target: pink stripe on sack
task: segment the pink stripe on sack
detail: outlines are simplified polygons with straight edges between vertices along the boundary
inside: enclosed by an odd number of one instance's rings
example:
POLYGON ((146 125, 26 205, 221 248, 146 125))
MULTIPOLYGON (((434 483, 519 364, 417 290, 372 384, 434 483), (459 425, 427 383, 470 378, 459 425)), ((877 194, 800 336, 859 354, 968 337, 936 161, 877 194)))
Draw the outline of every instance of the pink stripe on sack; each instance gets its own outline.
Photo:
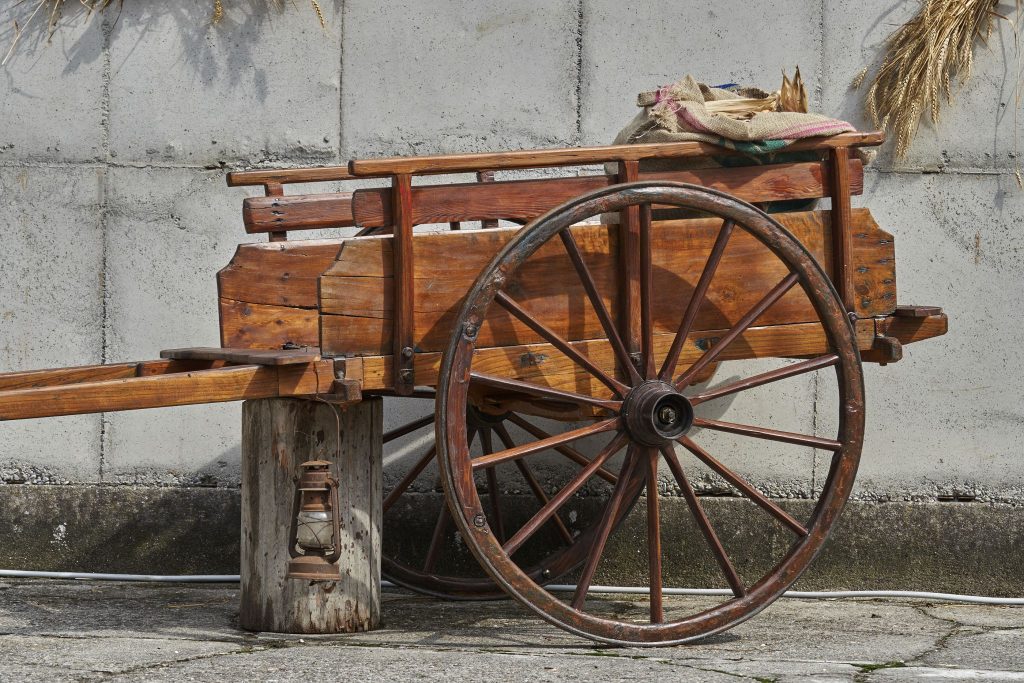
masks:
POLYGON ((698 132, 717 134, 715 131, 707 127, 698 119, 685 107, 680 107, 676 112, 677 117, 692 128, 698 132))

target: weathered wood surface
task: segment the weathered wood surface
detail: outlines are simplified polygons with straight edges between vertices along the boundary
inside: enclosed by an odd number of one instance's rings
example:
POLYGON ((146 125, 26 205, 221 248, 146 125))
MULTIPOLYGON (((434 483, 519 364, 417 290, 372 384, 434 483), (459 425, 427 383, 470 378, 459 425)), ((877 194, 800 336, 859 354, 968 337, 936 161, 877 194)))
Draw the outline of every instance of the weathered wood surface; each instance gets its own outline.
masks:
MULTIPOLYGON (((623 161, 638 161, 646 159, 706 157, 739 155, 743 153, 714 145, 697 142, 680 142, 555 149, 542 149, 495 153, 486 153, 356 160, 349 162, 349 173, 362 177, 398 174, 435 174, 477 171, 483 169, 495 170, 595 164, 623 161)), ((884 132, 853 132, 828 137, 799 140, 787 147, 786 151, 825 150, 841 147, 872 146, 884 143, 884 132)))
POLYGON ((239 365, 193 370, 190 361, 166 361, 162 368, 155 363, 125 364, 115 370, 125 376, 111 378, 111 374, 93 368, 50 371, 43 373, 17 373, 18 377, 9 381, 4 378, 0 398, 0 421, 10 420, 222 402, 282 396, 330 394, 334 381, 333 361, 280 366, 239 365))
MULTIPOLYGON (((475 354, 474 371, 482 373, 536 382, 551 387, 591 395, 607 395, 607 388, 549 344, 536 343, 513 346, 478 349, 475 354)), ((802 357, 823 354, 830 348, 820 322, 751 327, 734 341, 720 357, 723 361, 764 357, 802 357)), ((391 358, 387 356, 362 357, 360 366, 353 366, 352 377, 359 376, 364 392, 391 387, 391 358)), ((689 335, 680 355, 679 367, 684 369, 698 358, 728 330, 724 329, 698 331, 689 335)), ((609 374, 615 373, 614 354, 608 341, 602 339, 571 342, 573 346, 609 374)), ((426 385, 436 384, 442 360, 440 352, 418 354, 415 359, 417 382, 426 385)), ((875 328, 871 321, 860 321, 857 326, 858 344, 865 349, 870 348, 875 328)), ((656 357, 662 358, 675 338, 670 334, 658 334, 653 338, 656 357)))
POLYGON ((317 240, 239 245, 231 262, 217 274, 222 347, 238 348, 279 349, 289 342, 301 347, 319 345, 318 300, 319 277, 334 261, 341 244, 341 240, 317 240))
POLYGON ((240 627, 250 630, 295 633, 342 633, 376 629, 380 619, 381 479, 382 406, 380 399, 370 399, 341 410, 321 402, 287 399, 247 401, 243 406, 241 564, 240 627), (295 485, 293 477, 298 464, 311 458, 330 461, 341 486, 341 581, 330 582, 287 579, 288 543, 292 520, 295 485))
POLYGON ((283 196, 253 197, 243 200, 243 222, 248 233, 257 233, 355 226, 353 211, 352 193, 323 193, 318 194, 283 196))
MULTIPOLYGON (((321 348, 328 354, 385 355, 391 353, 392 271, 390 237, 347 239, 333 264, 321 277, 321 348)), ((441 351, 446 343, 462 297, 491 258, 515 233, 514 228, 416 236, 414 335, 417 352, 441 351)), ((543 246, 520 270, 511 290, 513 297, 548 326, 569 340, 595 339, 604 335, 560 242, 543 246)), ((670 333, 677 325, 721 223, 716 219, 657 222, 653 231, 654 298, 654 333, 670 333)), ((784 265, 754 238, 739 230, 729 243, 694 330, 727 329, 788 272, 784 265)), ((853 257, 859 316, 888 315, 896 305, 892 236, 879 229, 866 209, 858 209, 851 216, 855 236, 853 257)), ((610 310, 616 310, 616 230, 610 226, 595 225, 574 227, 574 234, 610 310)), ((802 212, 776 216, 827 268, 831 269, 829 212, 802 212)), ((495 309, 480 330, 479 346, 521 345, 540 341, 538 336, 508 314, 495 309)), ((761 325, 816 321, 816 317, 803 291, 794 289, 757 321, 761 325)))
MULTIPOLYGON (((418 186, 412 189, 412 219, 415 224, 439 223, 497 218, 529 220, 583 193, 607 187, 616 182, 627 182, 613 176, 597 175, 579 177, 418 186)), ((635 180, 656 180, 696 184, 729 193, 749 202, 820 198, 831 195, 831 166, 826 162, 803 162, 760 166, 647 172, 637 173, 635 180)), ((313 227, 326 227, 353 216, 355 224, 364 227, 380 227, 393 223, 389 191, 385 187, 354 191, 350 207, 339 207, 340 213, 322 213, 320 225, 309 224, 313 227)), ((859 158, 847 162, 852 194, 861 194, 863 187, 863 166, 859 158)), ((275 218, 287 218, 289 214, 285 207, 275 218)))
POLYGON ((85 366, 13 372, 0 374, 0 391, 37 388, 122 379, 160 374, 210 369, 224 364, 198 361, 158 360, 104 365, 85 366))
MULTIPOLYGON (((611 185, 616 178, 602 175, 578 177, 418 186, 412 189, 414 224, 485 220, 496 218, 528 220, 581 194, 611 185)), ((375 228, 392 225, 391 192, 388 188, 370 188, 353 192, 248 198, 243 201, 243 221, 248 233, 306 230, 355 226, 375 228)), ((802 162, 757 166, 639 173, 638 180, 660 180, 696 184, 730 193, 748 202, 759 202, 826 197, 831 193, 831 165, 826 162, 802 162)), ((863 164, 855 157, 848 162, 850 194, 860 194, 863 189, 863 164)))
POLYGON ((160 352, 161 358, 183 360, 202 360, 211 361, 220 360, 231 363, 275 366, 305 364, 321 360, 319 349, 311 347, 297 349, 265 350, 241 349, 210 347, 187 347, 189 348, 168 349, 160 352))

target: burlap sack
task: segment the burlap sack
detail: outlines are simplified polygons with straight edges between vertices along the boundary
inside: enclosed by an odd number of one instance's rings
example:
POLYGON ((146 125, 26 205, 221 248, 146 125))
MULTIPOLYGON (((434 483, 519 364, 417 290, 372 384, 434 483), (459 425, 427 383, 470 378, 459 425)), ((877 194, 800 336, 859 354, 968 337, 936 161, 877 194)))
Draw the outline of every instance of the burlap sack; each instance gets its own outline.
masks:
POLYGON ((754 154, 762 154, 778 151, 798 139, 820 136, 828 136, 856 130, 849 123, 814 113, 782 112, 767 111, 756 113, 748 119, 740 119, 707 110, 706 102, 745 98, 764 98, 769 94, 756 88, 728 89, 714 88, 698 82, 689 75, 675 84, 663 87, 652 93, 642 93, 637 101, 644 108, 616 137, 615 144, 691 141, 701 141, 754 154))

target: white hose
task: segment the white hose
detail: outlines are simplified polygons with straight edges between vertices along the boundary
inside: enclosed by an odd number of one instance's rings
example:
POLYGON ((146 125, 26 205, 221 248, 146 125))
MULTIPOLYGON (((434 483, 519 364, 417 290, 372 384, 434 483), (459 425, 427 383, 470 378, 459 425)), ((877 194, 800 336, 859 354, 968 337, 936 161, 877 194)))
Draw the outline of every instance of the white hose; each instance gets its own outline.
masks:
MULTIPOLYGON (((886 598, 903 598, 996 605, 1024 606, 1024 598, 1009 598, 929 592, 888 590, 855 590, 851 591, 787 591, 782 597, 804 599, 886 598)), ((196 583, 240 583, 240 575, 155 575, 33 571, 0 569, 0 578, 39 578, 106 581, 196 583)), ((729 596, 733 593, 727 589, 663 588, 664 595, 695 596, 729 596)), ((607 586, 596 585, 590 587, 588 593, 648 594, 649 587, 607 586)), ((545 587, 550 592, 574 592, 577 586, 569 584, 553 584, 545 587)), ((381 581, 383 588, 397 588, 395 584, 388 581, 381 581)))
POLYGON ((240 583, 240 575, 157 575, 63 572, 12 570, 0 570, 0 578, 39 578, 106 581, 145 582, 207 583, 240 583))

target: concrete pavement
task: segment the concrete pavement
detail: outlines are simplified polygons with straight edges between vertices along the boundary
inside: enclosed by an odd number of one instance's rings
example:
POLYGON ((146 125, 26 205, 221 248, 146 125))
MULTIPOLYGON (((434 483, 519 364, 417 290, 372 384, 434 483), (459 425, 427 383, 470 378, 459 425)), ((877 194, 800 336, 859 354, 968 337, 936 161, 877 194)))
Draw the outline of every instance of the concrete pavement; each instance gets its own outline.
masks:
MULTIPOLYGON (((0 582, 0 681, 301 681, 334 680, 442 681, 569 680, 805 681, 1024 680, 1024 608, 997 607, 886 600, 817 601, 785 599, 739 627, 695 645, 655 649, 612 649, 582 641, 549 626, 511 602, 446 603, 397 591, 385 592, 383 628, 372 633, 323 637, 247 633, 237 628, 237 587, 37 581, 0 582)), ((669 598, 667 609, 686 608, 689 598, 669 598)), ((625 596, 608 596, 628 610, 632 601, 625 596)))

